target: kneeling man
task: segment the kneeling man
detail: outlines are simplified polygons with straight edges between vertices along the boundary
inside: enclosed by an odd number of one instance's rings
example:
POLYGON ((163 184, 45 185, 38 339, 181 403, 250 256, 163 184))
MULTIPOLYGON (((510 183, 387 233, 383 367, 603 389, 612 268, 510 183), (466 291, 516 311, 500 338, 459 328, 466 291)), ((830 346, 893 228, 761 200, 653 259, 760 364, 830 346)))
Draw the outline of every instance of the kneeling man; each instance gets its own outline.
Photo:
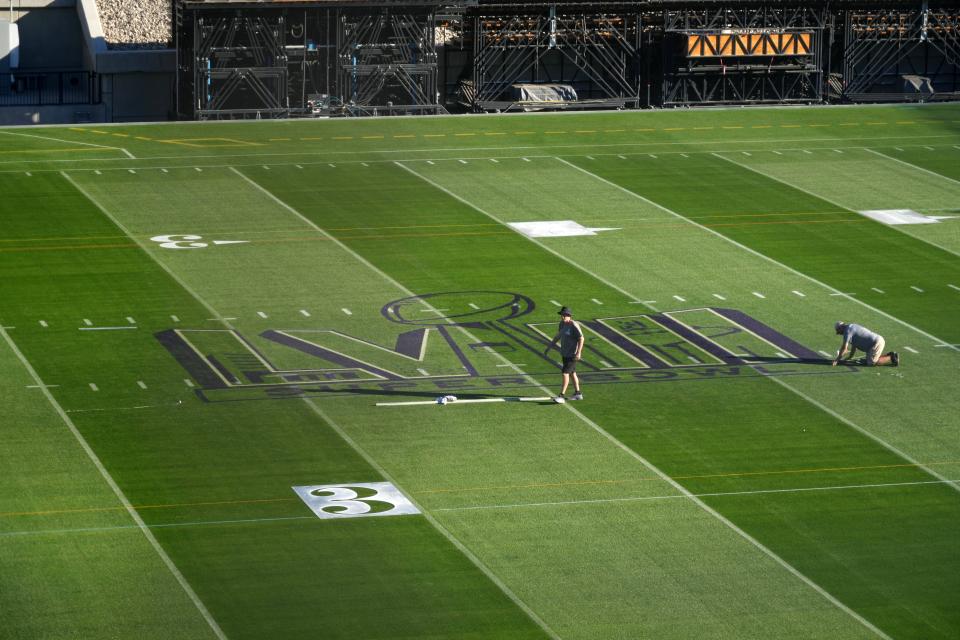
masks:
POLYGON ((843 337, 842 344, 837 356, 831 366, 835 366, 842 361, 851 359, 858 349, 866 353, 866 364, 870 366, 899 365, 899 354, 892 351, 886 354, 881 355, 885 345, 885 341, 883 337, 858 324, 846 323, 837 321, 835 325, 835 332, 843 337))

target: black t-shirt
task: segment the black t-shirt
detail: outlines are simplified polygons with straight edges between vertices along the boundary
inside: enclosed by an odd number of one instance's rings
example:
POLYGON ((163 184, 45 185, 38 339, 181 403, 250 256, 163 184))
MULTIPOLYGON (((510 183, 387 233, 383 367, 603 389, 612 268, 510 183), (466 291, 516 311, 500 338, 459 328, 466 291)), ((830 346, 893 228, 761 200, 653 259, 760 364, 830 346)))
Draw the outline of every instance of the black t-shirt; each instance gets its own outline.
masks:
POLYGON ((583 334, 578 324, 574 321, 567 323, 561 321, 559 326, 560 342, 560 352, 562 357, 567 358, 571 358, 576 355, 578 343, 583 334))

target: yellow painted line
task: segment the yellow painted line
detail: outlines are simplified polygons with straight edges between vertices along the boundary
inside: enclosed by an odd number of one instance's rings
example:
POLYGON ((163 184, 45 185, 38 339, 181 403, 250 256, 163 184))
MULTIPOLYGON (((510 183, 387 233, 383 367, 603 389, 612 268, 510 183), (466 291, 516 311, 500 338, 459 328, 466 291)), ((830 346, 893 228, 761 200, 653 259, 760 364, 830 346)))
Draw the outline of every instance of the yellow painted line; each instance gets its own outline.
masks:
POLYGON ((781 128, 799 128, 803 125, 795 124, 793 125, 780 125, 781 128))
POLYGON ((386 136, 382 135, 365 135, 367 136, 362 136, 362 139, 382 139, 386 136))
POLYGON ((70 130, 75 131, 82 132, 86 132, 89 130, 88 129, 76 127, 70 127, 70 130))
POLYGON ((720 128, 725 129, 742 129, 745 127, 741 126, 723 126, 720 128))
POLYGON ((268 140, 272 142, 281 141, 289 141, 292 139, 290 138, 269 138, 268 140))
POLYGON ((394 135, 393 138, 415 138, 415 134, 401 134, 399 135, 394 135))
POLYGON ((564 131, 546 131, 543 133, 548 134, 565 134, 568 132, 564 131))
POLYGON ((712 126, 707 126, 705 127, 693 127, 694 130, 711 130, 715 128, 712 126))
POLYGON ((828 124, 809 124, 808 127, 829 127, 832 125, 828 124))
POLYGON ((617 133, 624 132, 627 130, 623 129, 607 129, 603 132, 610 133, 617 133))
POLYGON ((516 135, 531 135, 535 133, 531 131, 530 131, 518 131, 513 133, 516 135))
POLYGON ((173 144, 191 147, 202 148, 229 147, 258 146, 263 146, 264 143, 246 141, 229 138, 218 138, 209 137, 205 138, 168 139, 156 141, 167 144, 173 144))
POLYGON ((486 136, 497 136, 508 135, 504 132, 487 132, 483 134, 486 136))
POLYGON ((89 129, 90 132, 105 135, 109 135, 109 132, 100 130, 89 129))
POLYGON ((15 150, 6 150, 0 151, 0 153, 5 154, 36 153, 50 153, 73 152, 115 151, 119 150, 112 147, 84 147, 82 148, 43 149, 15 150))
POLYGON ((130 137, 129 134, 117 133, 112 133, 111 135, 118 137, 122 137, 127 138, 125 137, 130 137))
POLYGON ((638 128, 640 129, 636 129, 633 131, 640 132, 653 132, 657 130, 653 128, 638 128))
POLYGON ((772 128, 772 125, 754 125, 750 127, 753 129, 765 129, 772 128))
POLYGON ((475 133, 456 133, 455 136, 460 137, 465 137, 478 135, 475 133))
POLYGON ((135 136, 135 139, 140 140, 147 141, 151 141, 154 139, 147 137, 139 136, 135 136))
POLYGON ((324 139, 325 138, 319 137, 301 137, 300 140, 303 141, 320 141, 324 139))
POLYGON ((597 133, 597 131, 595 130, 576 130, 575 133, 582 134, 588 134, 597 133))
POLYGON ((664 128, 664 131, 678 131, 685 130, 685 127, 672 127, 668 128, 664 128))
POLYGON ((875 126, 885 125, 889 123, 883 122, 867 122, 865 123, 866 125, 875 126))
POLYGON ((335 136, 331 138, 334 140, 352 140, 354 136, 335 136))
POLYGON ((860 126, 860 123, 841 123, 837 126, 860 126))
POLYGON ((900 124, 915 124, 915 121, 898 121, 895 123, 900 124))
POLYGON ((446 137, 446 134, 424 134, 425 139, 426 138, 439 137, 446 137))

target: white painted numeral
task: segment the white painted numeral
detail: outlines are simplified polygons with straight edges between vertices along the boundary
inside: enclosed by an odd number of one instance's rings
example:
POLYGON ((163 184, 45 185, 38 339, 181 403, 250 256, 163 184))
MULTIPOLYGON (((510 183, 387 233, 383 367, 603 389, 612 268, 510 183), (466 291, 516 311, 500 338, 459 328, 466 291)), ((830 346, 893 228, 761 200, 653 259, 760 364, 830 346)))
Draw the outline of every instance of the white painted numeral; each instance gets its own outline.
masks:
POLYGON ((386 482, 376 483, 357 483, 333 485, 296 486, 292 487, 297 494, 319 518, 324 519, 402 515, 421 513, 393 484, 386 482))

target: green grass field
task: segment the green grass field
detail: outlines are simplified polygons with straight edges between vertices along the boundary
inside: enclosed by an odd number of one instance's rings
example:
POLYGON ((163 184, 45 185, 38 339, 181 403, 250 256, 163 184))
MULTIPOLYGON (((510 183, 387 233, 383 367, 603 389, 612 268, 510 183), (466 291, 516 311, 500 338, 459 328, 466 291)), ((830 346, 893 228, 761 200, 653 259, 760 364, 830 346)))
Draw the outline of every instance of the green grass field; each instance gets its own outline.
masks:
POLYGON ((960 353, 960 105, 770 109, 0 129, 0 630, 2 638, 264 638, 385 639, 957 638, 960 634, 960 353), (569 305, 586 332, 582 402, 551 403, 560 379, 556 352, 542 356, 560 305, 569 305), (828 366, 838 347, 833 321, 861 322, 902 356, 901 367, 828 366), (859 212, 909 210, 915 224, 887 225, 859 212), (431 401, 450 393, 460 400, 442 407, 431 401), (311 508, 293 487, 323 503, 311 508))

